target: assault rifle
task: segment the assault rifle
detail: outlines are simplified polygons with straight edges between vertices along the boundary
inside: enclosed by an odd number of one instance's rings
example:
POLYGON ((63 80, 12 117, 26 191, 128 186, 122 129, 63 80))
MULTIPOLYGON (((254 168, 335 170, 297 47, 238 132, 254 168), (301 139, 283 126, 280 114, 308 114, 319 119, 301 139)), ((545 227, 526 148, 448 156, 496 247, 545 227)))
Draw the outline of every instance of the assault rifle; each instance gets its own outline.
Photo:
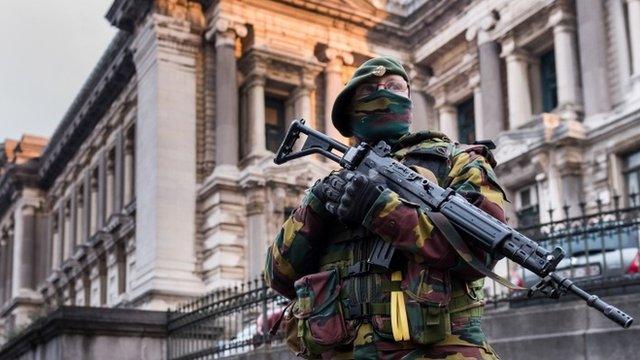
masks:
MULTIPOLYGON (((305 125, 304 120, 295 120, 290 127, 279 149, 274 162, 278 164, 315 153, 320 154, 336 162, 344 168, 368 176, 382 176, 388 188, 396 192, 401 198, 418 206, 432 219, 437 227, 439 222, 444 227, 453 225, 456 230, 466 235, 467 240, 489 253, 500 257, 504 256, 539 276, 542 280, 530 289, 530 293, 539 292, 551 298, 556 298, 570 291, 586 301, 588 305, 603 313, 608 318, 625 328, 632 324, 633 318, 624 312, 576 286, 571 280, 554 272, 555 268, 564 256, 563 248, 557 247, 551 251, 540 246, 534 241, 471 204, 462 196, 450 188, 444 189, 389 156, 391 148, 383 140, 374 146, 363 143, 353 147, 345 145, 312 128, 305 125), (307 138, 300 150, 294 151, 294 146, 301 134, 306 134, 307 138)), ((395 248, 387 242, 380 241, 368 259, 368 263, 385 267, 389 266, 395 248)), ((466 247, 465 243, 458 237, 458 246, 466 247)), ((464 258, 465 253, 457 252, 464 258)))

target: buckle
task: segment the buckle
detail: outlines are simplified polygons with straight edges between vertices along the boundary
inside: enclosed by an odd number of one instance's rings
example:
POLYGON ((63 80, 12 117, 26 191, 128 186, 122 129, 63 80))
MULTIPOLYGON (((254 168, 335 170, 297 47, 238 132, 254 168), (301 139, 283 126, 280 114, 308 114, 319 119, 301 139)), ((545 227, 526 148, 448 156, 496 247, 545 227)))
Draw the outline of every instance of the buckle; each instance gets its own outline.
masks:
POLYGON ((371 315, 371 308, 370 303, 357 303, 353 304, 349 303, 348 305, 349 317, 351 319, 363 318, 368 317, 371 315))
POLYGON ((369 263, 365 261, 358 261, 358 262, 352 265, 347 268, 347 276, 353 276, 358 275, 369 272, 369 263))

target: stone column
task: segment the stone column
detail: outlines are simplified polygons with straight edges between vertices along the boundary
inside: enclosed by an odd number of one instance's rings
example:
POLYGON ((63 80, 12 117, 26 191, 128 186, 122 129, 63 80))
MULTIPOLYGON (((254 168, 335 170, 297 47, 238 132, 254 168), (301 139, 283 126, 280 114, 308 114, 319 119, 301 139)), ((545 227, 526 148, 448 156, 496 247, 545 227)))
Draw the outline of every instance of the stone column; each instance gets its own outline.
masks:
POLYGON ((98 230, 98 174, 97 176, 98 171, 95 170, 91 171, 90 184, 89 189, 90 187, 90 222, 88 238, 87 239, 91 238, 98 230))
POLYGON ((574 120, 578 117, 577 112, 581 112, 582 108, 581 90, 580 85, 576 39, 575 24, 575 20, 572 15, 562 10, 556 10, 549 16, 549 22, 553 26, 554 42, 555 63, 558 88, 558 106, 562 110, 564 117, 574 120))
POLYGON ((133 199, 133 194, 135 183, 134 174, 135 168, 133 151, 135 145, 132 139, 126 139, 124 146, 124 168, 123 191, 124 206, 128 205, 133 199))
POLYGON ((35 204, 19 204, 14 213, 15 224, 14 222, 13 252, 12 257, 18 261, 13 261, 12 272, 13 275, 12 288, 13 297, 35 295, 34 272, 36 264, 34 263, 35 255, 35 244, 36 240, 35 225, 36 208, 35 204))
POLYGON ((425 91, 428 80, 428 76, 422 71, 420 67, 412 64, 408 64, 405 66, 410 80, 411 88, 410 94, 412 102, 412 123, 410 127, 411 132, 427 130, 434 130, 438 127, 437 123, 438 119, 434 118, 433 105, 430 98, 425 91))
POLYGON ((75 290, 76 296, 76 306, 90 306, 91 287, 91 283, 89 273, 84 269, 79 275, 78 279, 76 282, 76 292, 75 290))
POLYGON ((63 210, 64 223, 63 242, 63 261, 69 258, 72 253, 73 244, 72 243, 73 234, 75 230, 73 226, 72 219, 73 210, 72 212, 72 199, 65 200, 63 210))
POLYGON ((608 112, 611 108, 611 101, 609 91, 606 53, 607 49, 604 6, 602 0, 580 0, 575 3, 577 14, 577 18, 580 60, 580 65, 582 80, 582 92, 583 96, 585 117, 600 113, 608 112))
POLYGON ((264 88, 266 80, 265 76, 266 70, 261 64, 256 63, 250 73, 246 81, 247 114, 246 118, 248 134, 248 148, 247 157, 251 159, 260 157, 266 155, 266 136, 265 113, 265 95, 264 88))
POLYGON ((614 35, 612 40, 615 44, 615 57, 617 62, 618 72, 618 81, 620 85, 620 89, 623 93, 627 91, 627 87, 630 81, 631 69, 631 62, 629 50, 629 38, 626 24, 624 6, 624 0, 612 0, 607 2, 608 7, 608 11, 610 15, 614 35))
POLYGON ((116 135, 115 146, 114 173, 114 184, 113 209, 112 209, 114 213, 120 213, 122 209, 123 205, 124 179, 124 137, 121 130, 116 135))
POLYGON ((71 195, 70 206, 70 230, 69 228, 70 236, 69 234, 70 239, 69 258, 74 254, 75 247, 78 243, 78 228, 81 221, 79 216, 78 201, 79 195, 77 186, 74 185, 71 195))
POLYGON ((5 296, 5 292, 8 290, 6 286, 5 276, 7 269, 6 270, 7 256, 7 251, 8 239, 5 235, 1 228, 0 230, 0 307, 3 307, 4 303, 5 296))
POLYGON ((457 108, 449 104, 442 104, 436 107, 439 115, 439 131, 445 134, 453 141, 458 141, 459 136, 458 132, 457 119, 457 108))
POLYGON ((91 219, 91 170, 89 169, 84 171, 83 188, 83 207, 82 230, 82 234, 80 238, 80 243, 85 244, 88 240, 90 235, 91 219))
POLYGON ((528 76, 529 76, 531 100, 532 114, 541 114, 543 110, 542 87, 542 83, 540 63, 540 59, 536 57, 529 59, 529 71, 528 76))
POLYGON ((246 248, 247 254, 246 275, 247 279, 253 279, 258 277, 263 269, 266 252, 267 243, 270 239, 264 235, 268 233, 267 228, 265 181, 260 175, 255 176, 242 182, 242 187, 247 193, 246 211, 247 221, 247 244, 246 248))
POLYGON ((530 120, 532 113, 531 95, 529 90, 528 67, 528 55, 520 49, 517 49, 513 39, 507 39, 503 44, 503 51, 502 56, 506 58, 509 114, 509 126, 513 131, 530 120))
POLYGON ((540 221, 544 223, 553 220, 559 220, 561 213, 558 209, 563 205, 560 196, 561 189, 560 176, 558 172, 558 168, 555 163, 553 155, 548 152, 541 152, 533 155, 531 161, 534 165, 536 174, 535 178, 538 197, 540 221), (553 218, 549 218, 549 208, 556 209, 553 213, 553 218))
POLYGON ((13 296, 12 285, 13 273, 12 269, 14 261, 13 251, 14 245, 14 232, 13 225, 11 225, 3 231, 5 234, 4 244, 5 258, 6 262, 3 264, 4 270, 4 278, 2 279, 5 288, 4 299, 5 305, 13 296))
POLYGON ((80 245, 82 242, 82 233, 83 203, 83 194, 79 190, 77 186, 73 193, 73 200, 72 217, 73 215, 72 227, 73 237, 71 254, 72 256, 76 246, 80 245))
POLYGON ((107 180, 107 154, 104 150, 100 152, 98 163, 98 174, 97 183, 98 187, 97 212, 97 216, 96 231, 100 231, 104 226, 106 221, 107 213, 107 205, 108 201, 107 188, 108 181, 107 180))
POLYGON ((309 77, 305 76, 301 82, 301 83, 295 90, 293 94, 294 102, 294 117, 300 119, 300 118, 305 119, 308 124, 315 128, 314 120, 312 117, 311 98, 311 94, 315 87, 313 83, 309 77))
POLYGON ((486 139, 484 132, 483 124, 484 122, 482 106, 483 106, 482 99, 482 91, 480 85, 480 79, 479 75, 474 75, 469 80, 469 85, 473 90, 474 113, 474 117, 475 139, 480 140, 486 139))
POLYGON ((107 290, 106 304, 108 307, 112 307, 116 305, 119 301, 118 282, 119 282, 118 275, 118 265, 115 246, 108 251, 106 258, 106 273, 107 285, 106 292, 107 290))
POLYGON ((216 156, 216 166, 227 165, 235 167, 238 163, 239 144, 238 97, 237 70, 235 52, 236 38, 246 36, 248 30, 242 25, 233 23, 224 19, 218 19, 211 31, 207 33, 207 39, 215 41, 216 66, 215 119, 215 130, 216 144, 224 144, 224 146, 217 146, 215 150, 216 156))
POLYGON ((337 129, 333 125, 331 116, 333 105, 337 96, 344 86, 342 79, 342 69, 343 65, 351 65, 353 62, 353 56, 349 53, 330 48, 325 50, 325 56, 328 61, 324 70, 325 90, 325 104, 324 108, 325 122, 325 132, 331 137, 343 143, 347 143, 348 142, 345 137, 341 135, 337 129))
POLYGON ((413 89, 413 87, 411 91, 412 109, 412 115, 413 117, 411 127, 412 132, 416 131, 433 130, 433 128, 429 126, 429 105, 425 97, 424 92, 418 89, 413 89))
POLYGON ((106 162, 106 175, 105 198, 105 224, 113 212, 114 208, 115 192, 115 159, 108 155, 106 162))
MULTIPOLYGON (((179 301, 180 297, 201 295, 203 282, 196 276, 195 260, 196 208, 196 146, 197 117, 196 105, 197 59, 202 43, 200 31, 202 24, 196 24, 170 16, 161 15, 152 11, 141 23, 132 42, 133 58, 136 69, 138 102, 145 105, 137 107, 135 142, 135 154, 145 154, 135 158, 136 228, 136 270, 131 300, 141 302, 148 309, 166 309, 170 304, 166 300, 179 301)), ((237 108, 237 98, 226 98, 215 108, 224 115, 216 118, 222 124, 237 120, 236 112, 225 114, 222 109, 237 108)), ((232 70, 221 60, 218 64, 218 81, 225 76, 235 79, 235 66, 232 70), (230 70, 232 75, 223 73, 230 70)), ((222 135, 230 137, 223 142, 231 146, 238 139, 223 126, 222 135)), ((236 88, 233 83, 219 86, 216 93, 235 92, 236 88)), ((179 3, 172 11, 179 11, 183 5, 179 3)), ((230 153, 237 155, 237 146, 230 153)))
POLYGON ((629 31, 629 45, 631 52, 631 67, 632 81, 634 85, 640 83, 640 0, 627 0, 628 19, 629 31))
POLYGON ((59 229, 60 225, 59 220, 59 213, 58 208, 52 211, 52 222, 51 247, 52 250, 51 255, 51 269, 54 270, 60 268, 60 234, 59 229))
MULTIPOLYGON (((488 94, 492 94, 481 99, 481 117, 482 121, 480 126, 475 128, 479 139, 495 139, 499 133, 505 130, 504 98, 500 68, 500 58, 498 48, 498 43, 490 38, 486 30, 481 30, 477 35, 480 76, 480 93, 488 94)), ((477 119, 479 113, 475 113, 477 119)))
POLYGON ((65 216, 67 212, 66 205, 66 200, 60 198, 60 202, 57 217, 58 215, 58 236, 59 240, 57 245, 58 247, 57 251, 58 259, 58 267, 62 266, 65 258, 65 254, 64 251, 66 243, 66 235, 67 229, 66 218, 65 216))

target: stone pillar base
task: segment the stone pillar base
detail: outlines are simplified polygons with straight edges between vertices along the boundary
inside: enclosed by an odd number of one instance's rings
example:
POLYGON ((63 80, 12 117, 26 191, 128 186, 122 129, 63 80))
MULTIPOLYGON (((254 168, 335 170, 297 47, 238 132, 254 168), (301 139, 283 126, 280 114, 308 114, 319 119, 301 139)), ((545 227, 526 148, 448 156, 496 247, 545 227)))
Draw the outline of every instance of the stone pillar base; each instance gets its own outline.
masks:
POLYGON ((198 202, 203 219, 199 231, 203 237, 202 248, 198 250, 202 253, 201 267, 205 290, 210 290, 244 281, 245 256, 244 251, 244 237, 246 217, 245 212, 245 197, 238 184, 240 173, 236 166, 224 164, 216 167, 212 173, 198 193, 198 202))

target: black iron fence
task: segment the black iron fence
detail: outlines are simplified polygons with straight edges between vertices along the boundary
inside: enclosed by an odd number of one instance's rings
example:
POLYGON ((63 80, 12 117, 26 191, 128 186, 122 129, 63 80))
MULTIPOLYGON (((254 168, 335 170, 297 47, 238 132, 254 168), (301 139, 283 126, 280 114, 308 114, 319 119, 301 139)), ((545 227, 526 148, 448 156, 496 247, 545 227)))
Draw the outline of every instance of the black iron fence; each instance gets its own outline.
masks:
POLYGON ((261 347, 269 347, 273 344, 278 344, 282 338, 280 332, 269 336, 269 330, 278 317, 287 300, 266 286, 263 280, 256 280, 239 285, 218 290, 168 312, 168 338, 167 349, 168 359, 176 360, 199 359, 216 359, 245 353, 261 347))
MULTIPOLYGON (((566 256, 556 270, 575 280, 580 286, 590 290, 612 288, 636 291, 640 284, 640 195, 634 193, 622 207, 620 196, 614 196, 608 201, 599 200, 592 204, 582 203, 573 208, 569 206, 548 210, 548 218, 552 220, 518 229, 523 233, 549 248, 560 246, 566 251, 566 256)), ((282 311, 286 300, 265 286, 263 280, 257 280, 237 286, 221 289, 168 312, 168 358, 174 360, 223 358, 266 348, 282 343, 282 334, 269 335, 268 331, 282 311)), ((495 266, 495 271, 515 284, 529 288, 537 282, 537 277, 510 261, 503 259, 495 266)), ((484 287, 488 303, 495 304, 525 301, 527 295, 525 291, 511 291, 507 288, 488 279, 484 287)))
MULTIPOLYGON (((640 194, 632 194, 623 205, 621 196, 615 195, 605 201, 600 199, 590 204, 582 202, 572 207, 567 204, 559 209, 549 209, 547 213, 549 221, 517 229, 547 248, 562 247, 565 251, 565 257, 556 268, 556 272, 573 279, 581 287, 593 291, 603 289, 613 288, 623 291, 636 291, 633 285, 640 285, 640 194)), ((538 282, 538 277, 507 259, 503 259, 494 268, 495 272, 505 277, 514 284, 529 288, 538 282)), ((528 298, 526 291, 513 291, 491 280, 486 280, 485 291, 489 303, 497 303, 528 298)))

